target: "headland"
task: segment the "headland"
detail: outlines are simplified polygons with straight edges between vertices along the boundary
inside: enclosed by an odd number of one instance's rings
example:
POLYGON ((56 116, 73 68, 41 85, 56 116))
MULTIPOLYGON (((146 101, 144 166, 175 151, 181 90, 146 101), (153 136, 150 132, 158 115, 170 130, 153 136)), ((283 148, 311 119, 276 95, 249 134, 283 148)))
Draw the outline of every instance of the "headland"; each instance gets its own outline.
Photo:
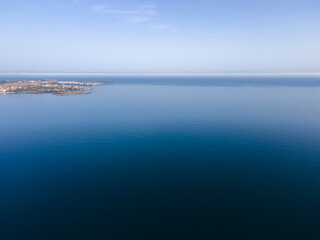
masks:
POLYGON ((34 80, 12 81, 0 81, 0 94, 43 94, 66 95, 70 95, 89 94, 93 86, 99 86, 104 85, 110 82, 93 82, 71 81, 59 81, 52 79, 48 79, 46 80, 34 80))

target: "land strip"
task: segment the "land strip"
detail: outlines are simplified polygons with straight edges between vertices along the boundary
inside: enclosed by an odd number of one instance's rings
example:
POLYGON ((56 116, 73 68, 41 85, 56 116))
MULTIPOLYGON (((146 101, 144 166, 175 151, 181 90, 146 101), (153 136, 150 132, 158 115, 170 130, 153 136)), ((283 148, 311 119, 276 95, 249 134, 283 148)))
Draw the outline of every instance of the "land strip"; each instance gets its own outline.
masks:
POLYGON ((99 86, 104 85, 109 83, 107 82, 93 82, 71 81, 60 81, 49 79, 45 80, 36 80, 14 81, 0 81, 0 94, 43 94, 66 95, 72 95, 85 94, 89 94, 93 86, 99 86))

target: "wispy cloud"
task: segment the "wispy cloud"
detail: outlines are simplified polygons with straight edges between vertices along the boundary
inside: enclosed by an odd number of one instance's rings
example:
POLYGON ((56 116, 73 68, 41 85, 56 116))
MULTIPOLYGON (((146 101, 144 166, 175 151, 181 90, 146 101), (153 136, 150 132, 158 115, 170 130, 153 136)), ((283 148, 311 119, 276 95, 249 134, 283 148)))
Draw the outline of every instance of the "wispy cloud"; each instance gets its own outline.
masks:
POLYGON ((149 21, 157 16, 158 14, 156 10, 156 5, 154 4, 142 4, 144 5, 140 5, 134 6, 130 8, 126 7, 126 8, 116 6, 106 5, 97 5, 92 7, 92 11, 98 13, 107 14, 115 17, 122 20, 123 21, 129 23, 136 23, 145 22, 149 21))
POLYGON ((65 9, 65 10, 74 8, 74 6, 73 6, 74 4, 70 4, 74 2, 62 2, 58 0, 48 0, 48 5, 57 9, 65 9))
POLYGON ((154 25, 151 25, 148 27, 152 29, 163 30, 167 29, 174 30, 174 27, 172 25, 162 24, 152 24, 154 25))
POLYGON ((74 5, 75 3, 76 5, 80 4, 84 2, 84 0, 74 0, 72 1, 74 5))
POLYGON ((62 9, 67 10, 74 9, 80 9, 81 5, 82 5, 88 1, 89 0, 66 0, 68 1, 62 0, 48 0, 47 2, 51 7, 55 7, 57 9, 62 9))

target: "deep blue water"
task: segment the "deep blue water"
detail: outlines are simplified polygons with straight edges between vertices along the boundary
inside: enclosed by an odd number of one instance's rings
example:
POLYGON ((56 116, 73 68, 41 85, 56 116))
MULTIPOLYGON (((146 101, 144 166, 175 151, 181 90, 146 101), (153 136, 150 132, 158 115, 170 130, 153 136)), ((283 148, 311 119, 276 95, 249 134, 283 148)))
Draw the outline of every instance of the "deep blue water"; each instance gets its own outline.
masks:
MULTIPOLYGON (((118 81, 119 83, 94 88, 91 95, 69 96, 35 95, 0 95, 0 240, 98 239, 271 239, 320 239, 320 79, 314 78, 121 78, 81 77, 84 81, 118 81)), ((60 78, 79 80, 78 77, 60 78)))

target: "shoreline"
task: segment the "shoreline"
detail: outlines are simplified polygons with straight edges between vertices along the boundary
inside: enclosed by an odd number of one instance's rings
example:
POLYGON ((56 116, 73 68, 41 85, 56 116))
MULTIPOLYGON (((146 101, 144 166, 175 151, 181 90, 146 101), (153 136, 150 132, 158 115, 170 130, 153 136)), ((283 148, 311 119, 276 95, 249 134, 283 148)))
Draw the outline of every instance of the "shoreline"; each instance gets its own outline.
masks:
POLYGON ((91 93, 92 87, 110 84, 109 82, 91 82, 69 81, 58 81, 54 79, 48 79, 44 80, 26 80, 16 81, 14 80, 0 81, 0 94, 50 94, 62 96, 71 95, 82 95, 91 93))

